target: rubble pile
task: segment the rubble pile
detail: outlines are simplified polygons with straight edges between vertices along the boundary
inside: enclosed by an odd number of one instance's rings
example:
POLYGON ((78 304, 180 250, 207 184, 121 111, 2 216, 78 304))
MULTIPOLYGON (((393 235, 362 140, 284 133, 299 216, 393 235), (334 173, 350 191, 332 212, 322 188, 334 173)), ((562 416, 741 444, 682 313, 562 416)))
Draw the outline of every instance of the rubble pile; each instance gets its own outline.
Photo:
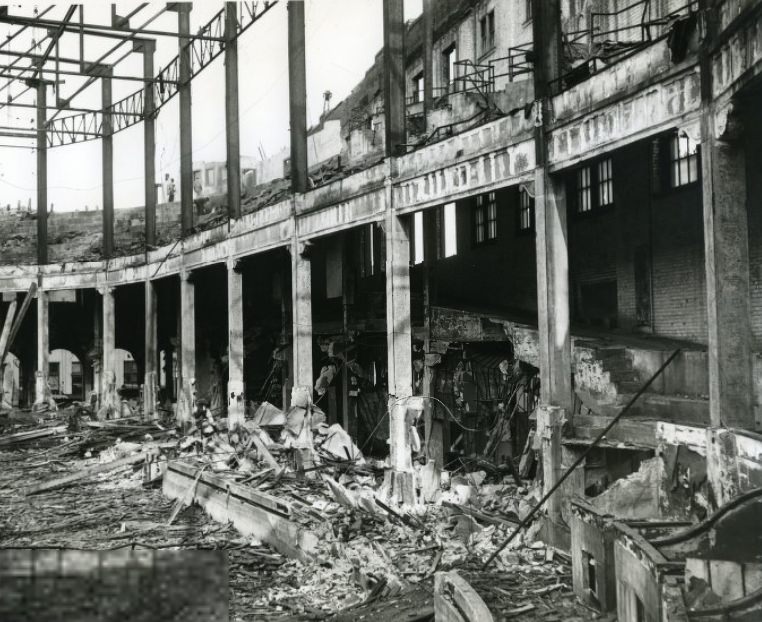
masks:
POLYGON ((4 469, 0 478, 0 545, 106 548, 133 546, 225 548, 230 551, 231 608, 236 620, 271 619, 353 619, 363 615, 392 620, 394 608, 407 608, 412 619, 429 619, 433 611, 433 573, 456 568, 468 579, 496 614, 507 616, 532 613, 537 619, 552 620, 554 614, 574 619, 590 612, 572 602, 569 560, 536 540, 537 528, 533 526, 497 557, 491 570, 481 571, 482 564, 537 502, 541 491, 501 469, 466 470, 464 462, 455 472, 437 472, 431 462, 416 466, 415 480, 420 502, 404 507, 393 502, 384 487, 384 462, 366 457, 339 424, 328 424, 325 415, 309 398, 295 391, 292 408, 285 413, 265 401, 243 424, 229 430, 225 419, 214 417, 204 400, 198 400, 192 425, 177 428, 129 417, 98 422, 80 406, 15 422, 0 439, 0 449, 16 450, 0 455, 4 469), (267 493, 288 502, 292 509, 289 520, 314 534, 318 543, 307 562, 290 559, 253 538, 244 536, 232 526, 212 522, 198 507, 162 498, 156 487, 169 460, 179 460, 256 491, 267 493), (548 601, 564 606, 550 611, 548 601), (82 512, 82 500, 87 498, 87 512, 82 512))

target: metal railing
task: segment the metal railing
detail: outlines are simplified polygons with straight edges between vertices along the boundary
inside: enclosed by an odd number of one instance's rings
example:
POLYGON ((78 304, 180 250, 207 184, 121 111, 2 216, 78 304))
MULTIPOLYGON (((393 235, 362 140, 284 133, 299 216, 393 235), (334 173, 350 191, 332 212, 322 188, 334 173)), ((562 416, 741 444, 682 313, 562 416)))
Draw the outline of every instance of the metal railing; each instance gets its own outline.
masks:
POLYGON ((506 56, 490 59, 489 63, 493 70, 492 76, 493 80, 498 78, 507 77, 510 83, 520 76, 532 73, 534 68, 533 57, 533 43, 532 41, 508 48, 508 55, 506 56))
POLYGON ((566 57, 580 62, 559 78, 550 83, 551 91, 558 92, 583 80, 611 64, 621 60, 667 35, 675 20, 698 10, 698 0, 688 0, 679 7, 668 7, 666 11, 659 13, 652 0, 639 0, 616 11, 591 13, 586 28, 563 33, 563 45, 566 57))

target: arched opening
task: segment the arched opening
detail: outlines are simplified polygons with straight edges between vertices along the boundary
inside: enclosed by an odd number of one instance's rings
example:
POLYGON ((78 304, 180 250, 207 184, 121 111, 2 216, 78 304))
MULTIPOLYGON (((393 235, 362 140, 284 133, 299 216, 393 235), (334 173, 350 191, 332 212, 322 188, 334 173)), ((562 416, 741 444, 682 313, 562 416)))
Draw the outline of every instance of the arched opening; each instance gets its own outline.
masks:
POLYGON ((48 382, 51 392, 55 396, 64 396, 78 400, 83 400, 85 395, 84 370, 81 360, 73 353, 66 349, 54 349, 49 353, 48 382))
POLYGON ((19 358, 14 354, 9 352, 4 361, 2 367, 2 395, 0 399, 0 408, 7 409, 18 408, 21 400, 21 364, 19 358))

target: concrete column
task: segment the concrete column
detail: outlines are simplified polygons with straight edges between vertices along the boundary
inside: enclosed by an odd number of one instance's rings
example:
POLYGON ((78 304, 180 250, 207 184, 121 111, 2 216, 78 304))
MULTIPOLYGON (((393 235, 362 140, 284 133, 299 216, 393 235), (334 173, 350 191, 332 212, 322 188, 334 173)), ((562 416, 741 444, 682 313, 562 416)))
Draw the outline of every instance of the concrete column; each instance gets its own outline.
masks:
POLYGON ((243 425, 245 419, 244 352, 244 328, 243 279, 240 269, 235 260, 230 259, 227 267, 228 285, 228 322, 229 344, 228 381, 227 391, 228 399, 228 429, 232 430, 237 426, 243 425))
POLYGON ((116 388, 115 365, 115 311, 114 288, 106 286, 101 289, 102 299, 102 352, 101 359, 102 363, 101 378, 101 401, 98 416, 101 420, 120 416, 120 412, 116 388))
POLYGON ((37 153, 37 262, 41 265, 48 263, 47 214, 47 139, 45 130, 46 116, 46 82, 38 79, 35 83, 37 94, 37 153))
POLYGON ((38 288, 37 299, 37 367, 35 379, 35 404, 47 404, 50 397, 50 391, 48 385, 49 363, 49 306, 48 293, 38 288))
POLYGON ((177 417, 178 423, 189 425, 192 420, 195 398, 195 359, 196 355, 195 348, 195 286, 190 272, 185 272, 180 275, 180 343, 179 360, 180 374, 179 391, 177 405, 177 417))
MULTIPOLYGON (((547 494, 550 489, 559 481, 562 473, 561 431, 564 415, 563 409, 553 406, 541 406, 537 411, 537 434, 540 440, 543 470, 543 494, 547 494)), ((561 523, 562 494, 553 494, 546 503, 548 516, 552 523, 557 524, 561 523)))
POLYGON ((143 58, 143 76, 146 81, 144 91, 144 115, 143 119, 144 139, 144 191, 145 213, 145 240, 147 248, 156 246, 156 207, 157 201, 156 192, 155 153, 155 102, 154 65, 155 41, 148 39, 140 39, 133 42, 133 50, 142 52, 143 58))
POLYGON ((737 427, 751 430, 762 429, 762 422, 755 421, 753 399, 752 343, 749 262, 749 236, 747 219, 746 166, 744 147, 741 142, 718 140, 714 137, 714 128, 710 125, 713 115, 707 111, 701 150, 707 304, 709 369, 710 422, 713 427, 737 427))
MULTIPOLYGON (((191 59, 191 51, 188 38, 182 37, 178 39, 179 51, 179 90, 180 131, 180 191, 181 213, 181 227, 183 236, 190 234, 194 223, 192 148, 191 59)), ((178 33, 182 35, 190 35, 190 12, 192 8, 192 2, 182 2, 175 5, 178 13, 178 33)))
MULTIPOLYGON (((434 462, 437 471, 441 471, 444 465, 445 448, 444 443, 444 428, 443 421, 435 416, 436 409, 433 400, 425 400, 425 445, 427 449, 427 456, 429 460, 434 462)), ((432 387, 434 380, 433 370, 429 362, 431 351, 431 282, 430 267, 427 263, 424 267, 424 288, 423 292, 424 306, 424 363, 422 385, 422 395, 427 398, 433 395, 432 387)))
POLYGON ((291 248, 292 270, 292 320, 293 342, 292 352, 293 358, 293 385, 308 387, 311 395, 314 384, 312 351, 313 343, 311 298, 311 263, 309 255, 309 246, 301 243, 295 237, 291 248))
POLYGON ((226 122, 227 171, 228 214, 230 219, 237 219, 241 217, 241 185, 239 113, 238 88, 238 51, 236 34, 237 22, 236 13, 238 5, 236 2, 225 2, 225 36, 226 40, 225 49, 225 79, 226 91, 225 100, 226 122))
POLYGON ((403 0, 383 0, 384 54, 384 89, 386 156, 393 156, 405 153, 406 132, 405 123, 405 80, 404 37, 405 29, 403 5, 403 0))
POLYGON ((103 210, 102 254, 106 258, 112 257, 114 249, 114 212, 113 189, 113 122, 109 110, 112 104, 111 69, 103 69, 104 73, 101 78, 102 90, 102 107, 103 113, 102 134, 102 188, 103 210))
POLYGON ((391 180, 386 181, 387 189, 387 206, 385 240, 386 250, 386 313, 390 424, 390 433, 391 491, 393 498, 402 503, 414 502, 411 453, 409 439, 408 399, 412 396, 412 340, 410 310, 410 245, 408 224, 393 212, 391 180))
POLYGON ((146 419, 158 418, 158 384, 157 361, 158 354, 157 349, 157 302, 155 286, 150 279, 145 281, 145 350, 143 402, 143 414, 146 419))
POLYGON ((538 314, 540 352, 541 404, 554 405, 571 410, 572 404, 571 370, 571 353, 568 272, 568 255, 565 189, 562 181, 549 175, 544 167, 536 169, 535 180, 536 237, 538 314))

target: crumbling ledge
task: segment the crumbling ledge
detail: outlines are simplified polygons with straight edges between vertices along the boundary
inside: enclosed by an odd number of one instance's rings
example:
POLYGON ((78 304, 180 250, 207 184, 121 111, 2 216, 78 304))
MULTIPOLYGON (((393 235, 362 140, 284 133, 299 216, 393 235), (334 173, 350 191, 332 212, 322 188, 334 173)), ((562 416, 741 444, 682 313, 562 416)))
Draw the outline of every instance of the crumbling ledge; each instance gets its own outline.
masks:
MULTIPOLYGON (((254 537, 268 544, 282 554, 303 561, 310 559, 317 549, 318 536, 291 520, 292 512, 290 504, 270 495, 254 491, 249 488, 229 481, 218 475, 204 472, 195 487, 192 500, 199 504, 214 520, 224 523, 231 522, 242 534, 254 537)), ((185 499, 198 476, 198 468, 179 461, 173 461, 168 464, 163 480, 163 495, 173 499, 185 499)))

